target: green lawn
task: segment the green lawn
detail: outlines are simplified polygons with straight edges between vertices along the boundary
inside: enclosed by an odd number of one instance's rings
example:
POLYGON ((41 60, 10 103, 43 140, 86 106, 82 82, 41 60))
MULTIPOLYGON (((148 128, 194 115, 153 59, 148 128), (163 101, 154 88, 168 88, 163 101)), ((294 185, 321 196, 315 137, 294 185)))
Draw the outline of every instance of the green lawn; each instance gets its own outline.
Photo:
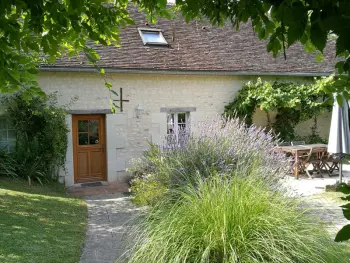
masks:
POLYGON ((86 203, 81 199, 66 196, 63 186, 57 183, 48 184, 43 187, 39 185, 29 186, 26 181, 0 177, 0 263, 24 262, 29 263, 49 263, 53 262, 62 263, 74 263, 78 262, 85 237, 85 232, 87 224, 87 210, 86 203))

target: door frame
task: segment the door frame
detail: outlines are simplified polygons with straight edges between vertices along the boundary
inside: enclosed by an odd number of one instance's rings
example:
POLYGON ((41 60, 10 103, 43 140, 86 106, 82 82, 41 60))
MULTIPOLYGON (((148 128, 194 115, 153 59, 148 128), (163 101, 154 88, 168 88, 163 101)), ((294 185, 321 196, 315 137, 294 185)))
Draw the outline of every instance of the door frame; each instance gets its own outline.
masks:
POLYGON ((106 115, 104 114, 72 114, 72 138, 73 156, 73 160, 74 180, 74 184, 77 184, 78 176, 78 164, 77 166, 78 154, 77 150, 78 142, 78 126, 76 122, 81 119, 84 120, 96 119, 97 115, 101 120, 101 122, 100 127, 104 130, 99 132, 100 140, 104 146, 102 161, 103 163, 103 167, 102 171, 103 175, 101 179, 101 181, 107 181, 107 149, 106 145, 107 141, 106 134, 106 115))

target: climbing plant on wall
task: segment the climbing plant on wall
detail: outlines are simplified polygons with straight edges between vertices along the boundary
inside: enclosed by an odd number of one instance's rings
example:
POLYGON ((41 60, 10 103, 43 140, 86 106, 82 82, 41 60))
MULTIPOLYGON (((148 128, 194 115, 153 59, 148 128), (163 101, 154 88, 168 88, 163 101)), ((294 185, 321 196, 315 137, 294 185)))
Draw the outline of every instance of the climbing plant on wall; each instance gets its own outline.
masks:
POLYGON ((266 113, 267 128, 271 130, 283 140, 292 140, 296 138, 295 127, 298 123, 309 119, 313 119, 314 123, 311 129, 310 140, 318 138, 317 131, 317 116, 323 112, 331 109, 333 101, 332 97, 326 91, 330 90, 330 86, 334 83, 334 77, 315 79, 311 84, 302 84, 293 82, 271 81, 263 81, 260 77, 255 81, 251 81, 244 83, 234 100, 225 107, 225 115, 230 116, 235 115, 245 120, 248 125, 252 125, 254 112, 258 107, 266 113), (272 123, 270 115, 272 111, 277 113, 275 121, 272 123))

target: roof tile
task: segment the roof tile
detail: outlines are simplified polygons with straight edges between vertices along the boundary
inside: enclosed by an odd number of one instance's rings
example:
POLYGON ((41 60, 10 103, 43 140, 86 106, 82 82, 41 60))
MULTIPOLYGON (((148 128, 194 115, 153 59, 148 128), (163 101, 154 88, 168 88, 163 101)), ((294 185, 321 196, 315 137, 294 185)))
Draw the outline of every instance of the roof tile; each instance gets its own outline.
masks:
MULTIPOLYGON (((287 73, 333 73, 336 60, 333 41, 329 43, 324 53, 324 61, 320 63, 315 61, 315 54, 307 54, 299 42, 286 50, 287 60, 281 55, 276 58, 266 51, 266 42, 259 41, 250 24, 242 24, 238 33, 229 24, 221 28, 205 24, 198 21, 192 21, 186 25, 183 18, 179 17, 173 20, 159 19, 156 24, 149 27, 162 29, 164 37, 169 42, 169 47, 159 46, 144 46, 136 27, 145 27, 146 16, 133 8, 130 13, 137 26, 128 26, 120 31, 121 47, 94 45, 93 47, 99 53, 101 58, 98 63, 100 67, 116 69, 140 69, 147 70, 151 69, 168 70, 224 71, 266 73, 270 72, 287 73)), ((48 67, 81 68, 92 67, 84 56, 70 58, 64 57, 57 60, 55 64, 48 67)))

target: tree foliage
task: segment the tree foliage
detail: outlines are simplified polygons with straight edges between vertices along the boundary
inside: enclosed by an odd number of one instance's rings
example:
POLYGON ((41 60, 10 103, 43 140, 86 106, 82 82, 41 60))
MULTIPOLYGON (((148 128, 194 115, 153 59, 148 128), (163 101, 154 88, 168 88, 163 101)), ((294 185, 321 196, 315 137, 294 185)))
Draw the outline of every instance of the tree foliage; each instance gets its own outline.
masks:
MULTIPOLYGON (((31 92, 40 93, 35 80, 38 64, 43 63, 53 63, 57 57, 64 55, 78 55, 81 51, 93 62, 98 60, 99 56, 88 44, 88 40, 105 45, 118 44, 120 27, 133 23, 129 16, 127 6, 132 3, 136 4, 147 13, 150 19, 154 21, 155 15, 168 15, 166 4, 167 0, 21 0, 17 1, 9 0, 0 0, 0 92, 13 92, 23 86, 31 88, 31 92), (43 62, 40 54, 46 58, 43 62)), ((350 72, 350 1, 346 0, 231 0, 227 1, 217 0, 176 0, 176 7, 185 17, 187 21, 199 18, 206 18, 214 25, 222 26, 226 23, 230 23, 239 30, 240 23, 251 23, 258 38, 267 42, 267 51, 276 56, 282 51, 286 57, 286 49, 297 42, 301 43, 307 52, 317 52, 317 60, 322 59, 322 54, 330 38, 335 39, 336 55, 340 58, 335 66, 340 74, 347 73, 336 81, 340 85, 335 85, 335 91, 348 93, 347 89, 348 79, 350 72)))
POLYGON ((285 52, 286 48, 292 45, 298 41, 303 45, 308 52, 316 51, 322 54, 331 35, 336 43, 336 55, 345 58, 345 60, 337 63, 336 67, 340 73, 346 72, 349 73, 350 65, 349 51, 350 47, 350 2, 347 0, 236 0, 226 1, 214 0, 215 1, 204 0, 197 1, 191 0, 178 0, 177 2, 181 9, 187 20, 202 16, 206 17, 214 24, 219 25, 223 25, 229 21, 238 29, 241 22, 245 23, 251 21, 253 28, 259 39, 268 41, 267 46, 267 51, 272 52, 275 57, 281 50, 285 52))
MULTIPOLYGON (((57 57, 64 55, 70 56, 77 55, 81 52, 92 62, 99 60, 99 54, 89 46, 89 40, 105 45, 118 45, 120 27, 133 23, 129 16, 127 8, 131 1, 126 0, 21 0, 17 1, 9 0, 0 0, 0 93, 12 93, 24 86, 30 89, 30 94, 42 93, 35 80, 38 66, 42 63, 53 63, 57 57)), ((166 1, 133 1, 141 8, 145 8, 150 11, 161 8, 165 9, 166 1)))
MULTIPOLYGON (((279 135, 281 139, 288 141, 295 139, 296 135, 294 131, 295 126, 299 123, 318 116, 321 113, 331 108, 333 100, 332 96, 327 96, 324 90, 329 89, 334 83, 334 77, 332 77, 318 79, 309 84, 303 84, 292 82, 262 81, 259 77, 256 82, 251 81, 244 83, 242 88, 241 88, 232 102, 225 107, 225 114, 229 116, 237 116, 245 120, 248 125, 251 125, 253 121, 253 115, 258 107, 265 112, 267 117, 267 125, 269 129, 273 129, 275 133, 279 135), (272 111, 277 113, 275 123, 271 121, 269 115, 272 111)), ((315 134, 316 129, 312 130, 315 134)))
POLYGON ((228 1, 214 0, 177 0, 177 4, 180 8, 188 21, 194 18, 203 17, 208 18, 212 24, 220 26, 230 22, 238 30, 241 22, 245 23, 250 22, 259 39, 267 42, 267 51, 272 53, 275 57, 282 51, 287 58, 286 49, 297 42, 302 44, 307 52, 317 52, 317 60, 322 60, 326 45, 332 42, 332 47, 335 41, 336 55, 339 59, 335 66, 337 73, 342 75, 335 80, 332 86, 327 87, 326 93, 337 92, 349 97, 350 57, 350 1, 346 0, 232 0, 228 1))

